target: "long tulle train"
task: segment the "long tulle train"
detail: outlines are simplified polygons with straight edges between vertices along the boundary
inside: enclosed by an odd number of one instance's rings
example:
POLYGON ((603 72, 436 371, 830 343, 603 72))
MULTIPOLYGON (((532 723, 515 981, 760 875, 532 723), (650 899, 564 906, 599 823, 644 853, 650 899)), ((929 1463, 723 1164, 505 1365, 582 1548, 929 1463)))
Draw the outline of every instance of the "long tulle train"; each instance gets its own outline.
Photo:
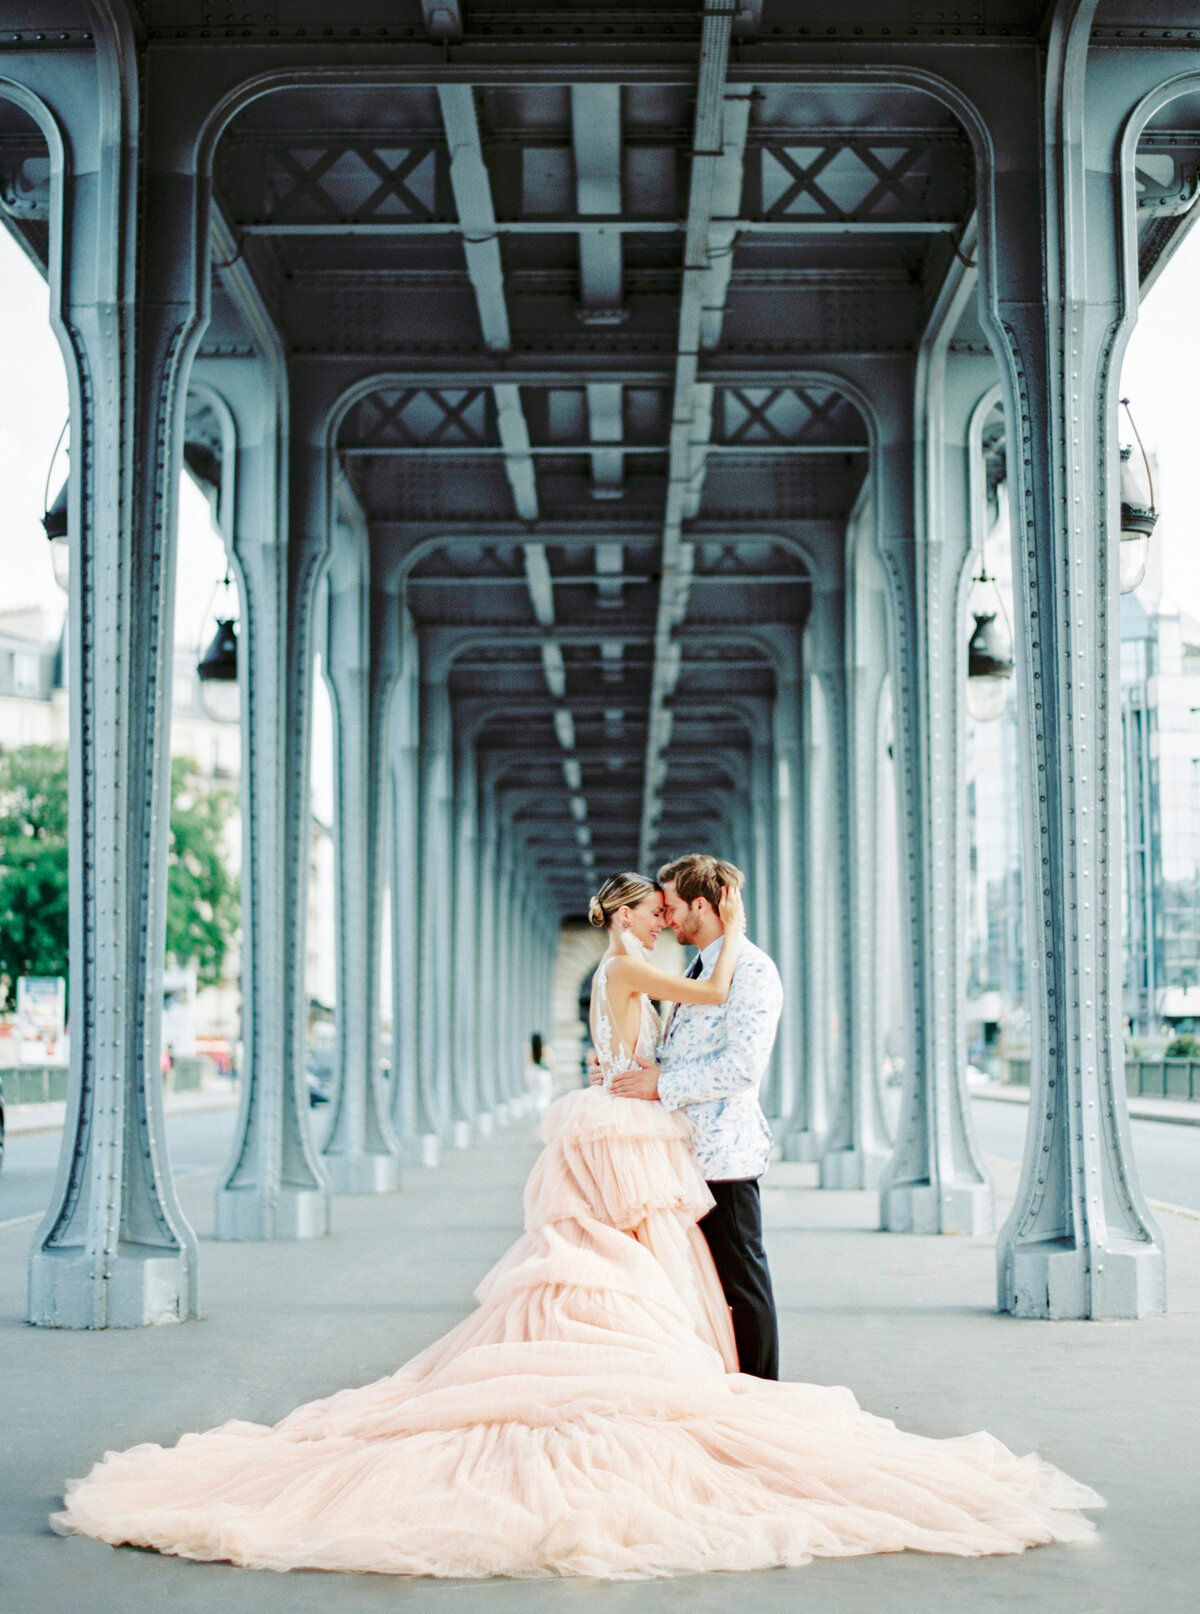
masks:
POLYGON ((472 1317, 389 1378, 300 1407, 273 1428, 235 1421, 164 1448, 150 1444, 107 1455, 84 1480, 71 1483, 55 1528, 183 1556, 281 1570, 299 1567, 450 1577, 588 1575, 619 1579, 806 1564, 811 1558, 912 1550, 975 1556, 1088 1537, 1093 1527, 1079 1511, 1104 1505, 1096 1494, 1034 1455, 1018 1458, 985 1432, 941 1441, 913 1435, 861 1410, 849 1389, 768 1383, 737 1373, 727 1311, 697 1221, 712 1203, 688 1149, 686 1121, 655 1106, 591 1090, 570 1095, 546 1112, 543 1151, 526 1188, 526 1233, 482 1282, 472 1317))

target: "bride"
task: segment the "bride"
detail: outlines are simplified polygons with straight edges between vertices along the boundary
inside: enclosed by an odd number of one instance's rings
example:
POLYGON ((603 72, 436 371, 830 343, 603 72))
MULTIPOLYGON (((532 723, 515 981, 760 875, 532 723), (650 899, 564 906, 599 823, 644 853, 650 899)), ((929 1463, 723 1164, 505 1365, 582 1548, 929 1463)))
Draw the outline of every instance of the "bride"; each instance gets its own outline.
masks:
MULTIPOLYGON (((763 1380, 739 1373, 729 1315, 698 1221, 714 1203, 690 1151, 687 1118, 654 1102, 614 1096, 602 1084, 568 1094, 542 1120, 544 1147, 525 1188, 525 1233, 477 1288, 478 1310, 392 1376, 300 1407, 273 1428, 236 1420, 165 1447, 147 1444, 107 1456, 69 1489, 55 1528, 196 1559, 275 1569, 310 1568, 449 1577, 580 1575, 619 1579, 803 1565, 816 1556, 850 1556, 908 1549, 968 1556, 1018 1552, 1030 1545, 1084 1539, 1093 1528, 1078 1510, 1102 1506, 1099 1496, 1034 1455, 1018 1458, 985 1432, 940 1441, 907 1433, 860 1409, 849 1389, 763 1380)), ((742 926, 739 895, 727 890, 720 910, 728 932, 711 979, 690 981, 654 969, 646 956, 662 924, 661 892, 641 875, 615 875, 592 901, 589 917, 608 931, 609 945, 592 981, 591 1024, 605 1084, 639 1052, 651 1054, 661 1029, 649 999, 721 1004, 730 990, 742 926)))

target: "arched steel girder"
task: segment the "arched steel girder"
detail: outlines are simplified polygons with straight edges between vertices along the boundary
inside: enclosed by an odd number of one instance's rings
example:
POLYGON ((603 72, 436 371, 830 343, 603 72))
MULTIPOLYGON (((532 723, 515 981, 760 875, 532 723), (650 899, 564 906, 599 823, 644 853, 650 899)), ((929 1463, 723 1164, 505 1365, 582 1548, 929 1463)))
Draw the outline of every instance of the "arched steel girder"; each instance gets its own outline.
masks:
MULTIPOLYGON (((1057 559, 1071 560, 1080 534, 1060 532, 1058 510, 1074 511, 1076 501, 1049 483, 1060 474, 1078 488, 1081 515, 1095 529, 1087 533, 1088 554, 1104 554, 1104 532, 1099 530, 1094 511, 1103 504, 1105 466, 1104 431, 1094 428, 1092 400, 1082 402, 1083 420, 1055 416, 1043 393, 1065 400, 1071 397, 1070 374, 1062 367, 1078 360, 1081 374, 1104 376, 1120 346, 1115 341, 1095 366, 1090 333, 1072 333, 1062 353, 1046 361, 1045 331, 1033 326, 1047 315, 1042 303, 1041 271, 1045 267, 1057 306, 1091 307, 1095 323, 1104 323, 1097 302, 1088 303, 1088 289, 1071 280, 1071 262, 1063 272, 1052 238, 1059 225, 1053 224, 1046 239, 1017 254, 1003 265, 989 239, 1010 235, 1013 243, 1022 242, 1022 220, 1028 231, 1037 228, 1039 186, 1049 130, 1060 151, 1047 168, 1050 205, 1065 223, 1061 234, 1080 250, 1086 244, 1078 238, 1079 222, 1087 217, 1089 196, 1108 208, 1120 120, 1128 115, 1136 79, 1150 89, 1179 75, 1167 54, 1150 47, 1126 58, 1124 80, 1116 82, 1100 51, 1099 84, 1089 104, 1086 76, 1088 33, 1095 7, 1061 6, 1052 13, 1049 56, 1050 92, 1043 107, 1036 78, 1036 53, 1026 45, 1007 53, 1002 45, 972 58, 964 48, 950 42, 939 48, 939 72, 931 74, 922 64, 929 59, 920 42, 897 41, 892 62, 885 66, 869 61, 870 42, 847 42, 844 49, 855 57, 848 65, 833 67, 827 64, 797 68, 796 63, 761 64, 756 61, 736 66, 732 80, 767 82, 851 83, 868 81, 883 84, 904 80, 947 100, 957 99, 968 110, 977 109, 973 120, 963 114, 975 143, 979 167, 989 184, 980 186, 985 276, 993 276, 993 287, 1004 277, 999 297, 991 296, 992 333, 1006 365, 1006 390, 1011 401, 1010 419, 1017 422, 1029 413, 1030 437, 1037 449, 1024 492, 1035 545, 1060 547, 1064 555, 1040 554, 1042 576, 1057 576, 1057 559), (1091 464, 1077 465, 1072 458, 1072 441, 1085 442, 1089 456, 1099 443, 1099 474, 1091 464), (1022 389, 1031 373, 1035 381, 1028 393, 1030 411, 1021 410, 1022 389), (1004 186, 990 188, 994 165, 1004 174, 1004 186), (1041 386, 1048 372, 1057 364, 1055 387, 1041 386), (1081 423, 1088 429, 1072 438, 1072 428, 1081 423)), ((202 178, 208 174, 196 134, 223 96, 248 98, 271 86, 271 75, 256 77, 264 54, 257 39, 247 53, 195 52, 189 40, 173 53, 166 40, 162 70, 147 88, 147 105, 138 107, 137 129, 149 132, 154 145, 147 168, 186 187, 192 179, 193 157, 199 153, 202 178), (185 50, 192 75, 179 77, 179 104, 164 108, 162 86, 170 77, 168 70, 182 59, 185 50)), ((135 42, 126 34, 116 35, 117 22, 101 18, 96 48, 109 74, 100 117, 86 94, 77 109, 70 107, 64 59, 71 53, 57 52, 50 75, 36 51, 6 52, 6 70, 45 84, 46 103, 72 132, 72 151, 97 153, 100 160, 79 170, 100 175, 101 218, 120 219, 124 245, 119 250, 132 252, 131 204, 117 177, 134 166, 124 136, 135 125, 133 114, 114 106, 113 87, 126 92, 132 109, 139 91, 135 42)), ((1056 1190, 1066 1187, 1065 1199, 1082 1247, 1102 1247, 1107 1234, 1100 1201, 1086 1192, 1090 1173, 1102 1164, 1088 1147, 1096 1137, 1068 1131, 1071 1107, 1096 1102, 1096 1076, 1090 1067, 1079 1072, 1080 1080, 1073 1083, 1062 1065, 1061 1041, 1045 1042, 1042 1064, 1053 1059, 1055 1074, 1065 1076, 1056 1087, 1055 1120, 1049 1129, 1056 1149, 1070 1151, 1069 1171, 1055 1174, 1056 1190)), ((1063 958, 1069 963, 1075 958, 1070 926, 1063 916, 1066 898, 1056 891, 1063 856, 1061 826, 1052 820, 1076 809, 1084 783, 1094 793, 1097 781, 1068 778, 1064 783, 1055 776, 1046 809, 1038 819, 1038 837, 1049 836, 1055 861, 1051 890, 1045 901, 1054 944, 1064 935, 1063 958)), ((1071 678, 1071 710, 1060 713, 1061 700, 1052 692, 1053 712, 1043 721, 1054 729, 1047 741, 1044 728, 1031 731, 1051 770, 1071 748, 1054 744, 1060 726, 1098 721, 1093 687, 1071 678)), ((1103 1309, 1121 1301, 1113 1278, 1131 1265, 1122 1258, 1100 1264, 1089 1254, 1083 1263, 1078 1288, 1083 1305, 1103 1309)), ((1106 1031, 1096 1014, 1084 1015, 1084 1008, 1095 1011, 1096 1003, 1076 1004, 1070 994, 1070 968, 1054 979, 1053 990, 1082 1046, 1106 1031)), ((1052 621, 1064 630, 1035 645, 1037 671, 1056 679, 1049 642, 1066 643, 1068 623, 1063 602, 1047 601, 1052 621)), ((1116 1109, 1118 1119, 1106 1129, 1104 1148, 1112 1149, 1113 1126, 1119 1134, 1122 1105, 1114 1095, 1111 1071, 1099 1078, 1100 1101, 1116 1109)), ((1035 1232, 1048 1196, 1039 1192, 1032 1163, 1028 1174, 1029 1198, 1022 1208, 1035 1232)), ((1124 1218, 1135 1241, 1145 1245, 1150 1235, 1148 1220, 1127 1213, 1120 1194, 1110 1208, 1124 1218)), ((287 55, 279 71, 289 81, 297 80, 300 62, 296 46, 282 46, 287 55)), ((480 71, 452 63, 449 71, 482 80, 495 70, 489 61, 480 71)), ((372 65, 364 47, 359 74, 389 76, 389 69, 372 65)), ((131 847, 141 844, 135 827, 123 820, 120 837, 131 847)), ((1094 268, 1097 254, 1079 250, 1065 255, 1080 267, 1087 258, 1094 268)), ((1104 587, 1085 569, 1085 586, 1103 602, 1104 587)), ((155 695, 151 679, 149 690, 135 690, 135 699, 152 708, 155 695)), ((695 73, 689 61, 686 69, 669 69, 682 82, 692 82, 695 73)), ((1088 598, 1086 617, 1092 621, 1103 621, 1105 612, 1091 609, 1096 600, 1088 598)), ((1103 275, 1108 273, 1105 245, 1098 238, 1090 244, 1101 253, 1103 275)), ((129 772, 129 778, 148 776, 143 757, 129 772)), ((423 62, 418 69, 409 64, 407 82, 431 69, 423 62)), ((109 266, 111 241, 103 241, 105 269, 109 266)), ((1093 877, 1072 865, 1070 879, 1093 877)), ((1092 961, 1082 967, 1095 967, 1094 935, 1089 942, 1092 961)), ((136 967, 128 991, 139 990, 136 967)), ((320 68, 304 81, 320 82, 320 68)), ((1111 437, 1111 420, 1101 423, 1111 437)), ((643 70, 662 76, 663 68, 643 70)), ((127 508, 118 499, 112 509, 127 508)), ((636 63, 634 77, 643 69, 636 63)))

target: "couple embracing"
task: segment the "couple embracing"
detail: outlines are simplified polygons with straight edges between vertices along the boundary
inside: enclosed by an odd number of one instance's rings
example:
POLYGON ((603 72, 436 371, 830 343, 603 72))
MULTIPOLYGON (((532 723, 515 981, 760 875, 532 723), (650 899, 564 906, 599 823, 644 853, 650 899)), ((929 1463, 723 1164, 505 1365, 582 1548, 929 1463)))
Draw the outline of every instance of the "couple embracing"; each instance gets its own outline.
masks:
POLYGON ((803 1565, 813 1558, 914 1550, 963 1556, 1015 1553, 1035 1544, 1086 1539, 1092 1527, 1080 1514, 1101 1498, 1036 1455, 1017 1457, 987 1433, 927 1439, 862 1410, 849 1389, 777 1380, 775 1312, 761 1238, 757 1188, 770 1140, 756 1094, 771 1049, 783 994, 773 964, 745 938, 737 870, 701 855, 666 865, 658 881, 616 875, 593 900, 590 917, 611 935, 593 982, 591 1013, 601 1081, 560 1098, 542 1117, 543 1149, 524 1188, 524 1233, 480 1284, 471 1316, 390 1376, 299 1407, 272 1428, 236 1419, 167 1447, 148 1444, 109 1454, 69 1488, 55 1528, 183 1556, 278 1570, 301 1568, 449 1577, 572 1575, 619 1579, 803 1565), (658 971, 646 955, 664 923, 701 950, 689 978, 658 971), (652 1001, 675 1004, 663 1030, 652 1001))
POLYGON ((610 944, 593 977, 590 1021, 598 1067, 592 1079, 619 1097, 655 1101, 678 1115, 714 1204, 698 1223, 711 1255, 711 1267, 701 1259, 695 1281, 710 1285, 713 1268, 727 1303, 735 1348, 731 1365, 764 1379, 778 1379, 778 1325, 762 1236, 759 1179, 768 1164, 771 1135, 759 1101, 759 1089, 771 1054, 783 1000, 782 984, 772 959, 746 939, 741 870, 713 857, 693 853, 662 866, 656 884, 635 873, 612 876, 592 900, 588 919, 609 931, 610 944), (648 956, 663 928, 671 928, 680 942, 699 951, 684 978, 654 967, 648 956), (652 1005, 654 1000, 672 1005, 663 1027, 652 1005))

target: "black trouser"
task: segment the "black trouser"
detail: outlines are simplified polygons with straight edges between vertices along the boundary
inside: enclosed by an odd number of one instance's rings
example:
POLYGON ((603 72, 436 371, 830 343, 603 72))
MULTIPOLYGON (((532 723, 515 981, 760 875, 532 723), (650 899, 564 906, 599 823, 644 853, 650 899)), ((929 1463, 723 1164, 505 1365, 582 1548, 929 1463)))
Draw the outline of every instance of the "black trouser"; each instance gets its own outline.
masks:
POLYGON ((705 1236, 730 1309, 741 1371, 765 1379, 778 1380, 778 1328, 771 1281, 762 1239, 761 1208, 758 1179, 709 1181, 708 1186, 716 1201, 715 1207, 698 1224, 705 1236))

